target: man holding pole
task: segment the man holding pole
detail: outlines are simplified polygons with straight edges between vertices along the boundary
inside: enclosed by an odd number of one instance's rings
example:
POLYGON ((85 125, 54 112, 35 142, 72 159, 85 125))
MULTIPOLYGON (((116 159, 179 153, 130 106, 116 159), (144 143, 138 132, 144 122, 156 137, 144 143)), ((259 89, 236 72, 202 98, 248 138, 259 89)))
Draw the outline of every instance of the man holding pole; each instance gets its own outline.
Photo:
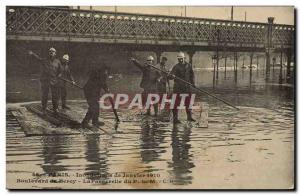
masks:
MULTIPOLYGON (((158 79, 160 76, 157 70, 154 70, 150 67, 153 66, 154 59, 152 56, 148 56, 147 59, 146 63, 144 64, 139 63, 136 59, 132 58, 131 57, 131 61, 142 71, 142 79, 140 85, 141 88, 143 88, 142 96, 143 102, 144 105, 148 106, 147 109, 146 115, 150 115, 151 113, 150 106, 152 105, 147 105, 148 96, 151 94, 157 94, 157 85, 158 79)), ((155 116, 157 116, 158 112, 158 103, 154 103, 156 104, 153 104, 155 116)))
POLYGON ((89 105, 88 110, 81 124, 83 128, 87 128, 88 126, 89 121, 92 120, 92 123, 94 127, 98 127, 104 125, 104 122, 99 122, 99 111, 100 107, 99 106, 99 102, 101 90, 102 88, 107 94, 109 91, 106 81, 108 76, 108 67, 104 66, 96 67, 94 67, 91 69, 87 83, 85 84, 83 88, 85 97, 87 101, 88 107, 89 105))
MULTIPOLYGON (((183 97, 184 95, 184 99, 187 100, 186 105, 190 104, 191 98, 191 93, 190 95, 191 88, 192 88, 197 91, 205 94, 217 100, 222 102, 227 105, 237 110, 239 110, 240 109, 229 102, 195 86, 194 81, 194 73, 191 65, 184 61, 184 55, 181 51, 178 55, 178 59, 179 63, 175 65, 170 73, 152 65, 147 65, 150 67, 155 70, 159 72, 163 72, 167 74, 169 79, 174 79, 174 88, 173 92, 176 92, 172 95, 176 97, 176 93, 177 91, 177 93, 182 91, 187 93, 183 94, 185 93, 178 94, 183 97), (190 98, 185 98, 188 96, 190 98)), ((191 118, 191 113, 188 112, 192 110, 187 110, 187 112, 188 120, 193 121, 195 120, 191 118)), ((178 117, 176 114, 176 110, 174 110, 176 120, 173 121, 178 124, 178 117)), ((178 97, 180 98, 178 102, 180 102, 182 97, 178 97)))
POLYGON ((75 82, 70 70, 69 65, 69 56, 68 54, 64 54, 62 58, 62 71, 61 78, 59 85, 60 96, 62 105, 62 109, 70 109, 66 104, 67 91, 66 88, 66 81, 63 80, 70 80, 74 86, 75 82))
POLYGON ((47 59, 43 59, 33 52, 29 50, 29 55, 32 55, 42 63, 41 70, 41 74, 40 79, 42 95, 42 110, 45 115, 46 113, 47 104, 48 98, 49 90, 51 90, 52 100, 52 102, 54 114, 57 114, 58 105, 59 93, 59 86, 58 88, 59 81, 59 77, 61 77, 62 71, 62 66, 60 60, 56 58, 56 51, 53 47, 49 49, 49 56, 47 59))
POLYGON ((172 110, 173 114, 173 124, 180 123, 178 119, 178 108, 177 108, 180 104, 181 100, 181 96, 180 95, 186 94, 187 96, 185 99, 184 105, 186 110, 187 118, 188 121, 196 121, 192 118, 192 114, 190 106, 191 92, 191 86, 187 83, 180 81, 183 80, 189 83, 193 86, 195 86, 194 79, 194 73, 192 67, 193 66, 185 61, 185 56, 183 52, 179 52, 177 56, 178 62, 172 69, 170 73, 170 79, 174 79, 173 93, 177 95, 175 100, 174 109, 172 110), (180 79, 173 78, 176 77, 180 79))

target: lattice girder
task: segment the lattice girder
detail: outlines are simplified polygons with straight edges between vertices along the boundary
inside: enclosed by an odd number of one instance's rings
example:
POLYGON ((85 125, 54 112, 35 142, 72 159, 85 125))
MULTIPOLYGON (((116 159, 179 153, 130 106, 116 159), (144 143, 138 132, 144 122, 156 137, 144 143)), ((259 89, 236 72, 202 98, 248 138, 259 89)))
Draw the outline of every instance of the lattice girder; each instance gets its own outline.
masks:
MULTIPOLYGON (((267 23, 257 23, 207 19, 178 17, 149 15, 96 11, 64 9, 41 7, 15 7, 11 6, 7 7, 6 30, 8 35, 16 35, 20 34, 24 35, 57 36, 89 37, 114 38, 153 40, 153 39, 162 40, 174 40, 187 42, 200 42, 215 43, 220 42, 226 44, 226 43, 241 44, 266 44, 267 37, 269 26, 267 23)), ((294 26, 288 25, 279 25, 275 24, 271 26, 272 30, 271 36, 273 44, 278 45, 294 45, 294 26)))

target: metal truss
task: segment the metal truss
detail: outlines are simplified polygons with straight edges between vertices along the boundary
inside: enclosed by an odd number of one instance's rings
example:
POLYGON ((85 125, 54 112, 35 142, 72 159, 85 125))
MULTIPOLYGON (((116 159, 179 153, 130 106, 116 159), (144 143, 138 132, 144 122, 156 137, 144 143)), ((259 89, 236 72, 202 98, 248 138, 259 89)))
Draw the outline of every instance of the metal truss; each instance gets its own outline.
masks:
MULTIPOLYGON (((150 40, 184 42, 190 42, 194 44, 201 42, 212 44, 220 43, 224 45, 231 44, 238 46, 242 44, 250 44, 253 48, 257 45, 266 45, 267 35, 268 23, 258 23, 223 20, 217 20, 198 18, 176 17, 165 16, 107 12, 99 11, 91 11, 77 10, 58 8, 34 7, 7 7, 6 30, 8 35, 37 36, 56 36, 77 38, 78 37, 99 38, 103 39, 108 38, 121 39, 150 40)), ((294 48, 294 36, 295 28, 291 25, 286 25, 272 24, 271 38, 273 47, 277 48, 281 47, 290 48, 294 48)))

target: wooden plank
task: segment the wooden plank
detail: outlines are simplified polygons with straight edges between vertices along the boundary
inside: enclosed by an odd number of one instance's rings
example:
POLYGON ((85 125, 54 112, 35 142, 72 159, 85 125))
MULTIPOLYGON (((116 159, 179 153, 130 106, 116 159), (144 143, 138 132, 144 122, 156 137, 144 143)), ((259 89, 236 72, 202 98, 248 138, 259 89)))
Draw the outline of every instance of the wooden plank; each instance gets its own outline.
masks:
MULTIPOLYGON (((55 113, 51 110, 50 109, 46 109, 46 112, 47 116, 52 118, 61 122, 61 125, 69 126, 71 128, 77 128, 81 126, 81 124, 77 121, 73 119, 68 115, 64 113, 60 112, 57 112, 57 114, 53 114, 55 113)), ((36 109, 41 111, 42 109, 41 105, 34 105, 34 106, 36 109)))
POLYGON ((46 115, 42 112, 42 109, 38 109, 40 108, 34 104, 30 104, 32 105, 27 105, 26 108, 33 113, 37 115, 43 119, 50 122, 50 123, 55 125, 56 126, 61 126, 63 124, 62 121, 59 120, 55 118, 50 115, 47 114, 49 114, 49 110, 46 115))
MULTIPOLYGON (((23 121, 27 121, 22 123, 22 126, 26 135, 29 136, 53 135, 72 135, 76 134, 91 135, 100 135, 101 133, 101 129, 93 128, 95 127, 90 127, 85 129, 81 128, 81 124, 77 121, 73 119, 67 114, 59 112, 56 116, 53 111, 49 109, 46 110, 46 115, 44 115, 42 111, 42 107, 38 104, 31 104, 26 106, 27 109, 34 114, 38 115, 38 116, 46 122, 51 123, 47 125, 43 124, 36 124, 34 125, 30 124, 30 120, 26 120, 26 113, 23 113, 23 121), (54 126, 56 127, 51 127, 50 124, 56 125, 54 126)), ((103 131, 102 134, 104 133, 103 131)))
POLYGON ((30 136, 51 135, 64 135, 79 134, 80 132, 73 131, 69 129, 65 129, 61 128, 58 131, 57 126, 55 128, 51 127, 50 123, 46 121, 44 121, 36 117, 32 114, 33 112, 32 111, 40 112, 38 113, 41 114, 39 109, 38 111, 33 105, 31 108, 32 109, 29 113, 26 107, 21 107, 17 110, 12 111, 12 113, 17 119, 19 123, 21 128, 24 132, 26 136, 30 136))

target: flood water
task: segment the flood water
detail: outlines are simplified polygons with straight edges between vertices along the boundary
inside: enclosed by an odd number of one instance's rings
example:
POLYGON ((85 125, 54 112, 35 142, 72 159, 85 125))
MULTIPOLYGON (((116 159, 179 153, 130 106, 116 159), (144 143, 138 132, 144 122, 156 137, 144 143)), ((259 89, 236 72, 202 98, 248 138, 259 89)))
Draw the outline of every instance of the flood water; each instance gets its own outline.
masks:
MULTIPOLYGON (((184 122, 176 126, 167 122, 159 122, 155 120, 145 120, 120 123, 117 130, 112 131, 111 134, 95 135, 80 134, 74 135, 46 136, 36 136, 26 137, 22 129, 7 125, 7 187, 12 188, 61 188, 70 189, 75 188, 96 189, 129 188, 153 189, 162 188, 175 189, 179 188, 214 189, 232 188, 247 189, 256 188, 263 189, 270 188, 274 189, 293 188, 294 172, 294 90, 291 84, 278 85, 278 79, 279 69, 271 70, 271 83, 266 83, 264 79, 265 74, 264 70, 253 70, 251 82, 249 76, 249 70, 239 70, 237 83, 234 82, 233 71, 228 71, 225 80, 224 71, 220 71, 218 81, 213 87, 212 72, 206 70, 196 71, 196 85, 226 100, 239 107, 240 111, 235 110, 203 94, 199 94, 198 99, 209 103, 209 128, 196 128, 184 122), (23 181, 27 179, 36 179, 30 182, 23 181), (48 179, 44 183, 40 183, 44 179, 48 179), (32 173, 45 175, 37 176, 32 173)), ((28 78, 7 78, 7 102, 18 102, 39 100, 39 85, 36 74, 28 78)), ((140 75, 123 75, 110 81, 110 87, 112 92, 127 93, 140 92, 139 85, 140 75)), ((69 99, 83 99, 83 94, 79 90, 69 87, 69 99)), ((77 75, 78 84, 83 84, 84 79, 77 75)))

